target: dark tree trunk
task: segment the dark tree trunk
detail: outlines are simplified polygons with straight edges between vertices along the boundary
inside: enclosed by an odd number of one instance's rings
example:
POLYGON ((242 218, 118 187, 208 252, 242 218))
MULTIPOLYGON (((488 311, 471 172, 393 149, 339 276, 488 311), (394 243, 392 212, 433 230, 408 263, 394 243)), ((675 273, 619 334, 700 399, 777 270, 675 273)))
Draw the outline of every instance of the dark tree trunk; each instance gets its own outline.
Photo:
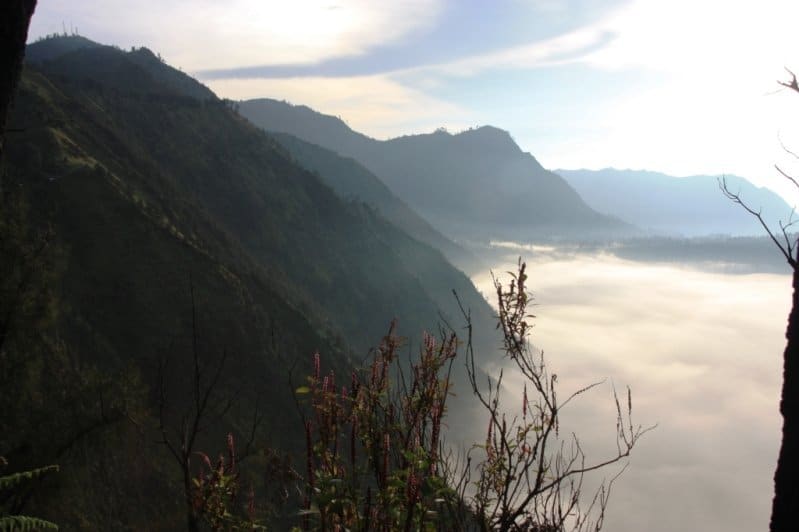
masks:
POLYGON ((770 527, 771 532, 787 532, 796 530, 799 525, 799 266, 793 265, 793 300, 786 333, 787 343, 784 354, 783 384, 780 409, 783 418, 782 441, 775 476, 775 490, 770 527))
POLYGON ((1 0, 0 5, 0 159, 2 159, 8 110, 20 76, 30 20, 33 14, 36 4, 36 0, 1 0))

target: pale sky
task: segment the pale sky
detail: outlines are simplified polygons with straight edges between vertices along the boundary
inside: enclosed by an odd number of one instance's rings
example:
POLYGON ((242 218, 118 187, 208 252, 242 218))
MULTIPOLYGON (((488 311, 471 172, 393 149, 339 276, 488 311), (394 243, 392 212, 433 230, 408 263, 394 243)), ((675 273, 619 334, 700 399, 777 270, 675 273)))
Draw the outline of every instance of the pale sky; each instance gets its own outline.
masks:
POLYGON ((224 2, 213 0, 40 0, 31 25, 31 39, 67 28, 104 44, 146 46, 211 87, 219 96, 237 99, 271 96, 343 118, 353 129, 381 139, 445 127, 452 131, 488 124, 508 130, 523 149, 532 153, 548 168, 627 168, 655 170, 676 175, 731 173, 778 190, 793 204, 797 198, 772 168, 775 162, 799 173, 799 162, 782 152, 781 142, 799 152, 799 96, 777 86, 777 79, 788 79, 784 67, 799 69, 799 2, 792 0, 396 0, 389 2, 366 0, 232 0, 224 2))

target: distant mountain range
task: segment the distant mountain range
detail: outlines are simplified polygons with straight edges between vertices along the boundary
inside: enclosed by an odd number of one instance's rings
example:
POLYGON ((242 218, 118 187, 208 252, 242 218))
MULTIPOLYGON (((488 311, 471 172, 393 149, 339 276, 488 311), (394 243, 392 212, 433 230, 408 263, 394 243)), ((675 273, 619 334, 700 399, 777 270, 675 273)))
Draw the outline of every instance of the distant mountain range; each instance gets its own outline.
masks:
MULTIPOLYGON (((453 134, 440 130, 430 134, 412 135, 381 141, 351 130, 342 119, 320 113, 307 107, 267 98, 239 102, 241 114, 268 131, 281 132, 334 152, 361 165, 409 207, 442 233, 461 241, 616 238, 650 234, 679 236, 724 235, 762 235, 762 229, 757 221, 722 195, 718 188, 717 176, 674 177, 654 172, 622 170, 545 170, 531 154, 522 151, 507 132, 488 126, 453 134)), ((728 185, 753 207, 761 208, 766 221, 775 227, 790 216, 790 208, 774 191, 756 187, 742 177, 726 176, 728 185)), ((362 187, 351 182, 345 192, 375 205, 378 201, 362 187)), ((425 226, 417 220, 403 229, 431 245, 440 245, 412 228, 425 226)), ((400 218, 383 198, 381 208, 393 222, 402 225, 400 218)), ((446 252, 452 259, 458 261, 459 253, 446 252)), ((290 150, 293 143, 283 138, 290 150)))
POLYGON ((385 141, 375 140, 352 130, 340 119, 318 113, 306 107, 268 99, 239 102, 241 114, 265 130, 287 133, 357 160, 384 182, 395 194, 445 234, 464 241, 489 239, 528 240, 538 238, 585 237, 630 234, 634 228, 614 217, 600 214, 591 209, 561 177, 543 168, 533 156, 521 150, 507 132, 488 126, 455 134, 441 130, 430 134, 406 136, 385 141))
MULTIPOLYGON (((340 118, 322 114, 304 106, 268 99, 239 102, 239 112, 261 128, 273 133, 299 164, 317 173, 341 198, 359 200, 377 209, 380 215, 416 239, 441 251, 449 259, 467 270, 479 263, 474 256, 442 233, 463 241, 492 239, 525 240, 556 237, 581 238, 640 235, 636 227, 652 234, 694 236, 713 234, 760 235, 762 227, 752 217, 726 199, 718 190, 717 176, 695 176, 679 178, 655 172, 610 169, 547 171, 529 154, 522 151, 506 131, 486 126, 452 135, 442 130, 429 134, 405 136, 381 142, 350 129, 340 118)), ((49 41, 47 46, 30 46, 27 53, 29 63, 49 62, 54 75, 97 80, 135 90, 140 79, 122 76, 112 49, 82 37, 75 36, 49 41), (88 53, 74 54, 68 72, 60 72, 56 58, 81 50, 88 53), (97 55, 104 55, 104 69, 97 69, 97 55)), ((144 47, 125 54, 125 59, 143 70, 164 87, 201 100, 216 98, 206 86, 174 69, 166 68, 160 59, 144 47)), ((727 176, 728 185, 755 208, 762 208, 764 218, 774 227, 789 216, 790 208, 778 195, 736 176, 727 176)))
MULTIPOLYGON (((627 170, 606 169, 597 171, 585 170, 555 170, 559 175, 563 176, 592 208, 600 212, 610 213, 649 232, 666 235, 697 236, 715 234, 740 235, 763 235, 763 229, 756 219, 725 197, 719 189, 718 180, 723 176, 707 176, 675 177, 655 172, 627 170)), ((729 189, 740 196, 752 208, 761 210, 764 218, 775 230, 779 230, 778 220, 787 221, 792 210, 781 197, 769 189, 755 186, 745 179, 737 176, 725 176, 729 189)))

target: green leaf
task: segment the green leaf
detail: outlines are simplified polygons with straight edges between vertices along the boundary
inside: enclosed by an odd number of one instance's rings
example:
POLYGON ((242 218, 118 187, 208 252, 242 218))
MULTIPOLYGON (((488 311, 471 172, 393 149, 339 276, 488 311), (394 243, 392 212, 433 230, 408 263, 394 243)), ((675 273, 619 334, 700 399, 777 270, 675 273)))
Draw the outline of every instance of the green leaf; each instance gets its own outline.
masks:
POLYGON ((310 388, 307 386, 299 386, 295 391, 296 394, 306 394, 310 392, 310 388))

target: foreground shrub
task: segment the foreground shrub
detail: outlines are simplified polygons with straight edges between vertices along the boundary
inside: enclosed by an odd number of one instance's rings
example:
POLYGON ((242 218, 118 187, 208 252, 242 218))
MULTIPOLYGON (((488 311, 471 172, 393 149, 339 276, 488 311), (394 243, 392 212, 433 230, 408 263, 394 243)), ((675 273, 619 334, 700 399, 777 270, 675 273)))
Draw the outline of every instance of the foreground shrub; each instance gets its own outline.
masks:
MULTIPOLYGON (((458 530, 557 532, 566 530, 597 531, 602 528, 611 487, 623 467, 591 494, 583 494, 584 475, 620 464, 649 429, 634 425, 631 418, 632 403, 628 388, 625 409, 614 391, 616 415, 616 452, 598 461, 588 462, 577 435, 560 436, 560 413, 573 400, 598 385, 590 384, 561 401, 556 391, 557 376, 548 370, 543 354, 529 343, 532 315, 527 311, 532 296, 526 291, 526 266, 522 262, 506 287, 495 279, 501 347, 506 360, 524 379, 521 404, 514 406, 502 402, 504 370, 481 386, 471 340, 471 326, 466 312, 467 340, 460 344, 456 333, 442 329, 437 338, 425 332, 417 361, 400 360, 401 341, 393 323, 366 367, 352 372, 342 384, 333 371, 323 372, 320 354, 313 355, 312 372, 295 392, 305 403, 305 477, 298 480, 304 506, 299 513, 302 530, 336 531, 458 530), (444 445, 445 420, 453 366, 459 347, 466 350, 466 363, 472 391, 486 413, 486 438, 459 454, 444 445)), ((251 490, 246 512, 235 512, 240 485, 232 436, 228 437, 228 457, 221 455, 215 465, 203 454, 204 471, 194 480, 194 509, 213 530, 260 530, 264 527, 255 520, 251 490)))

